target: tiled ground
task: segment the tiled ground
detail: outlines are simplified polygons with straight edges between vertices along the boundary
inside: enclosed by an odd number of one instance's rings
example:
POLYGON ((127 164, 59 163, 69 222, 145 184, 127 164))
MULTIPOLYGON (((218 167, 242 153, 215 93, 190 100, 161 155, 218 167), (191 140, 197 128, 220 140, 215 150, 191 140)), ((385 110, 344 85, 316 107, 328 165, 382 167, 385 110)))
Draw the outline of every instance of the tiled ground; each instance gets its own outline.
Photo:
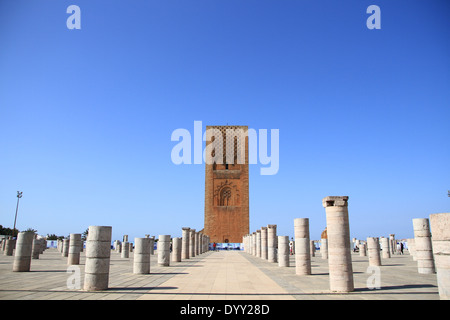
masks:
MULTIPOLYGON (((0 299, 50 300, 89 299, 120 300, 169 300, 173 299, 212 300, 252 300, 333 299, 356 300, 362 299, 371 300, 435 300, 439 299, 436 274, 426 275, 418 274, 416 264, 410 255, 394 255, 391 259, 382 259, 383 265, 380 269, 380 289, 367 289, 367 280, 373 274, 367 273, 368 259, 352 253, 355 291, 347 294, 336 294, 328 292, 328 269, 327 260, 322 259, 319 253, 312 260, 312 276, 295 276, 294 256, 291 256, 291 267, 283 268, 243 252, 231 251, 209 252, 182 262, 172 263, 170 267, 158 267, 156 256, 152 256, 151 274, 145 275, 132 274, 133 252, 128 259, 124 259, 116 252, 111 253, 110 281, 108 290, 99 292, 88 292, 71 288, 75 274, 67 272, 66 259, 55 249, 48 249, 36 260, 32 260, 31 272, 12 272, 13 257, 0 255, 0 299)), ((84 253, 82 253, 79 271, 80 288, 83 288, 84 268, 84 253)))

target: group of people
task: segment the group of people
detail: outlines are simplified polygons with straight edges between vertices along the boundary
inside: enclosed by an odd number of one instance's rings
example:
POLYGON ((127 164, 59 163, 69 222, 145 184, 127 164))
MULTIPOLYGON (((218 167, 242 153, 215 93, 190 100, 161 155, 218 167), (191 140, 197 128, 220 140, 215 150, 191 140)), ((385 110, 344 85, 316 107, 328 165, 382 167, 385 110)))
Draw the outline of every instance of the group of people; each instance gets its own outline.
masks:
MULTIPOLYGON (((403 255, 404 245, 402 242, 399 242, 397 245, 397 252, 398 252, 402 255, 403 255)), ((358 246, 355 246, 353 250, 353 252, 359 252, 359 250, 358 246)))

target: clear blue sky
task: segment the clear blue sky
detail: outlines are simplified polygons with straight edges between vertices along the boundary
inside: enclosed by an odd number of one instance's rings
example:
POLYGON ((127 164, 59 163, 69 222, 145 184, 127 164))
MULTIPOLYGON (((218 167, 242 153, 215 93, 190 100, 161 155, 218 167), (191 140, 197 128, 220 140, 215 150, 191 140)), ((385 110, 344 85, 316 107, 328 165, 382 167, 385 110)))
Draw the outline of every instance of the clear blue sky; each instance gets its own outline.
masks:
POLYGON ((0 225, 13 226, 17 190, 23 191, 17 223, 18 229, 35 228, 41 234, 53 233, 60 235, 82 232, 90 225, 111 225, 114 239, 141 237, 145 234, 181 236, 181 227, 203 228, 204 214, 204 165, 173 165, 170 156, 174 143, 170 139, 173 130, 184 127, 192 132, 195 119, 204 125, 246 125, 255 129, 280 129, 280 172, 272 176, 259 175, 260 164, 250 166, 250 218, 252 231, 268 224, 278 224, 278 234, 293 236, 293 218, 310 218, 311 239, 318 239, 326 224, 321 198, 331 195, 349 195, 350 236, 362 239, 394 233, 400 238, 413 237, 411 219, 450 210, 450 142, 450 3, 446 0, 413 1, 387 0, 132 0, 101 1, 83 0, 0 0, 0 225), (366 27, 367 7, 372 4, 381 7, 381 30, 370 30, 366 27), (67 30, 67 7, 73 3, 81 8, 81 30, 67 30))

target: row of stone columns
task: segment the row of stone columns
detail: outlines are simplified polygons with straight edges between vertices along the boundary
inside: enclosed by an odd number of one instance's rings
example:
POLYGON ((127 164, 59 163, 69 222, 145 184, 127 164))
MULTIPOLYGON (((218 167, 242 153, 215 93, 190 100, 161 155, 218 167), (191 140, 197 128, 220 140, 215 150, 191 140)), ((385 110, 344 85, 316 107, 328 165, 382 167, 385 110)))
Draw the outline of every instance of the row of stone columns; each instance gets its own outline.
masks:
POLYGON ((43 253, 46 248, 46 239, 38 239, 34 232, 21 232, 17 235, 17 239, 4 239, 2 244, 2 248, 4 248, 4 254, 10 256, 14 255, 13 268, 13 272, 23 272, 30 271, 31 263, 31 259, 39 259, 39 255, 43 253))
MULTIPOLYGON (((280 249, 278 248, 279 242, 277 236, 277 225, 270 224, 250 234, 243 236, 243 242, 244 252, 261 258, 270 262, 275 262, 279 261, 277 254, 277 250, 280 255, 280 249)), ((289 254, 289 247, 287 244, 288 256, 289 254)), ((284 239, 283 241, 282 241, 284 246, 284 239)), ((284 253, 284 248, 282 250, 284 253)))
POLYGON ((181 259, 189 259, 205 252, 209 251, 209 237, 201 232, 197 232, 196 229, 192 229, 188 227, 182 227, 181 250, 181 259))

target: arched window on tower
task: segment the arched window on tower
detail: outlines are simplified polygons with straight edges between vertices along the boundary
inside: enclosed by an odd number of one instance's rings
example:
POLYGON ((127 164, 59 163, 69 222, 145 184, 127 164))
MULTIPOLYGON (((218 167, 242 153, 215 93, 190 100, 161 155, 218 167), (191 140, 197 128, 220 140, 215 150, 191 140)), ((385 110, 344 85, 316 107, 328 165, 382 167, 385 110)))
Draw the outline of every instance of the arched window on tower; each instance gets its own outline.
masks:
POLYGON ((222 206, 228 206, 232 205, 231 196, 231 189, 228 187, 226 187, 222 189, 220 193, 220 200, 219 205, 222 206))

